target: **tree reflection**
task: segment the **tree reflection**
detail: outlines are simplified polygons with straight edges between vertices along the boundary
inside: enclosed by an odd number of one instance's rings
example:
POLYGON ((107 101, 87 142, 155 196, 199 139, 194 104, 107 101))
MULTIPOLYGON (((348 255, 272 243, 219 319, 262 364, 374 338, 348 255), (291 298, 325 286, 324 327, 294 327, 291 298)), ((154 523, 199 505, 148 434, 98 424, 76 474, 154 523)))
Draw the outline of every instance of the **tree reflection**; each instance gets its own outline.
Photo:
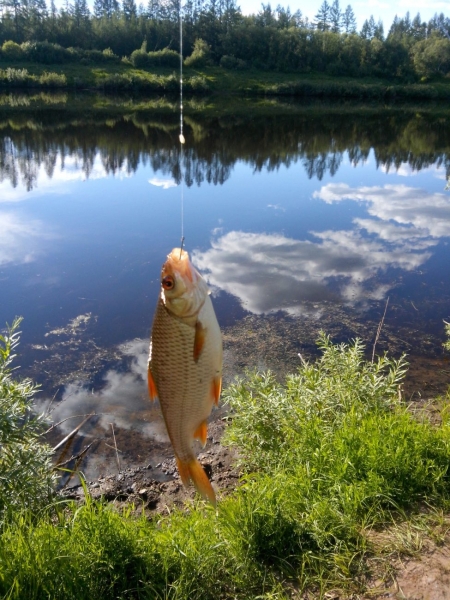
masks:
POLYGON ((304 114, 268 115, 245 118, 186 117, 185 132, 187 143, 181 155, 178 139, 178 119, 175 113, 165 117, 147 119, 142 115, 104 120, 58 116, 47 119, 20 118, 0 123, 3 134, 0 144, 0 181, 8 180, 14 188, 21 181, 28 191, 34 188, 40 168, 51 178, 59 161, 63 170, 68 159, 88 178, 92 175, 95 161, 99 160, 107 174, 134 173, 140 165, 150 165, 154 171, 171 178, 178 183, 183 179, 188 187, 208 183, 221 186, 228 178, 238 160, 250 164, 255 171, 272 171, 299 162, 303 165, 308 177, 320 180, 327 174, 333 176, 339 171, 345 152, 354 166, 366 161, 372 150, 378 169, 396 170, 406 163, 414 172, 434 165, 443 167, 450 176, 450 117, 425 113, 399 111, 349 115, 346 110, 341 114, 305 110, 304 114))

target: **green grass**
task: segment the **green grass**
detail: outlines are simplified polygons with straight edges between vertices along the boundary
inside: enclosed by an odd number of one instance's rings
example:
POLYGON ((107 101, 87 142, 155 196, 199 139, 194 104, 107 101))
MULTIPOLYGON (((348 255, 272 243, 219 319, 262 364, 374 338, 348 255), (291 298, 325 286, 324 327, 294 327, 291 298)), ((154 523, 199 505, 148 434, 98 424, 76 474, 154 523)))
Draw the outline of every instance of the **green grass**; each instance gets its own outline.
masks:
POLYGON ((404 359, 395 361, 383 356, 373 363, 365 361, 362 343, 335 346, 323 335, 319 341, 323 357, 314 364, 306 363, 281 386, 272 375, 256 373, 230 387, 225 394, 232 414, 225 438, 237 448, 244 476, 240 486, 229 497, 220 499, 217 512, 200 502, 164 517, 136 518, 129 513, 119 514, 109 506, 92 502, 87 495, 85 505, 58 504, 37 515, 19 514, 3 526, 0 542, 0 597, 41 599, 48 598, 152 598, 184 600, 288 598, 288 590, 310 590, 317 599, 336 587, 355 593, 364 591, 375 547, 371 540, 371 532, 389 526, 396 547, 405 552, 420 552, 420 535, 449 507, 450 424, 449 397, 441 400, 439 420, 432 423, 423 412, 421 418, 406 409, 398 394, 407 367, 404 359))
MULTIPOLYGON (((184 89, 187 95, 199 95, 275 96, 305 98, 351 99, 369 101, 414 101, 445 100, 450 97, 450 83, 443 81, 423 83, 405 83, 400 80, 391 79, 336 77, 321 73, 289 73, 251 69, 241 71, 224 69, 220 67, 209 66, 199 69, 185 67, 184 89)), ((179 75, 177 69, 162 67, 138 69, 126 62, 116 63, 106 63, 83 65, 69 62, 63 65, 50 65, 53 79, 65 77, 65 86, 69 89, 143 92, 150 93, 179 93, 179 75)), ((21 85, 27 87, 46 86, 44 74, 50 70, 48 65, 21 61, 12 62, 7 66, 19 70, 27 69, 31 79, 21 85)), ((4 87, 19 87, 19 82, 12 82, 0 77, 0 84, 4 87)), ((0 63, 0 67, 6 69, 5 63, 0 63)))

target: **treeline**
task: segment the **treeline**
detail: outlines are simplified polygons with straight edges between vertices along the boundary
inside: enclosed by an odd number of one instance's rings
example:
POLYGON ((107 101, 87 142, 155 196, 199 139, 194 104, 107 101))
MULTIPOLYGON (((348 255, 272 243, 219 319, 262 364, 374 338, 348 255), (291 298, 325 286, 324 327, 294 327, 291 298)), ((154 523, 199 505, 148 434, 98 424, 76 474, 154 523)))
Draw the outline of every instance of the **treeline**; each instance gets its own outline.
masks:
MULTIPOLYGON (((342 10, 338 0, 331 4, 324 0, 314 20, 310 22, 299 10, 294 13, 279 5, 275 9, 264 3, 259 13, 248 16, 242 14, 235 0, 187 0, 183 5, 183 55, 195 57, 190 63, 199 66, 214 64, 233 69, 255 68, 305 73, 324 72, 331 75, 392 77, 407 80, 446 76, 450 71, 450 18, 438 13, 428 22, 421 21, 419 13, 412 19, 408 12, 404 18, 396 17, 386 33, 382 21, 376 22, 372 15, 357 32, 356 19, 351 4, 342 10)), ((67 0, 63 8, 57 9, 53 0, 47 5, 46 0, 1 0, 0 43, 2 47, 0 58, 7 60, 24 58, 49 63, 77 59, 87 62, 104 61, 119 61, 126 57, 137 57, 133 64, 140 67, 150 66, 146 57, 154 52, 166 50, 169 63, 180 49, 179 22, 180 0, 148 0, 147 4, 136 4, 136 0, 95 0, 92 13, 85 0, 67 0), (80 57, 80 51, 92 53, 80 57)))

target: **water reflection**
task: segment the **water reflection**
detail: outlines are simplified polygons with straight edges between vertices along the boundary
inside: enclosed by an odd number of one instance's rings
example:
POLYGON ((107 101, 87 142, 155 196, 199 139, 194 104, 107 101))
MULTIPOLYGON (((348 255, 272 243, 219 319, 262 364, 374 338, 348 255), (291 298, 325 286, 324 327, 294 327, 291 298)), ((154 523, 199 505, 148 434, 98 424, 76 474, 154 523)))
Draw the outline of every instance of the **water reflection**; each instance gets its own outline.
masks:
MULTIPOLYGON (((212 248, 205 252, 194 252, 194 259, 202 271, 207 273, 210 284, 237 297, 245 309, 256 314, 268 313, 283 310, 295 316, 323 310, 323 306, 328 302, 357 304, 367 300, 382 300, 389 290, 389 286, 380 284, 376 278, 379 272, 394 267, 409 271, 417 268, 432 256, 422 248, 418 251, 412 241, 403 239, 388 249, 378 240, 363 238, 362 227, 357 228, 351 231, 325 231, 312 234, 321 241, 315 242, 297 240, 278 235, 256 234, 241 232, 231 232, 213 241, 212 248)), ((429 242, 428 247, 436 243, 429 242)))
POLYGON ((27 220, 19 215, 11 212, 0 212, 0 265, 11 263, 18 264, 28 263, 34 261, 38 256, 44 252, 44 241, 56 238, 55 234, 51 233, 44 223, 39 220, 27 220))
MULTIPOLYGON (((328 203, 338 202, 347 199, 355 201, 368 203, 368 213, 384 222, 392 222, 411 226, 411 236, 416 239, 417 244, 420 238, 426 244, 425 238, 429 236, 437 238, 450 235, 450 197, 442 193, 430 193, 423 189, 400 185, 390 185, 371 187, 364 186, 357 188, 352 188, 347 184, 340 183, 336 184, 328 184, 312 195, 328 203)), ((397 231, 401 236, 408 235, 408 230, 404 228, 397 231)), ((383 238, 388 240, 389 236, 383 238)))
POLYGON ((84 425, 80 433, 84 435, 91 435, 100 428, 108 432, 112 421, 116 427, 127 430, 131 428, 143 436, 151 438, 159 442, 167 442, 168 440, 162 420, 153 418, 149 423, 150 404, 148 397, 146 378, 147 372, 148 350, 148 340, 142 340, 136 339, 121 345, 117 349, 124 359, 130 358, 127 370, 108 369, 104 375, 101 389, 96 391, 90 386, 88 381, 77 380, 66 385, 61 400, 50 408, 45 402, 38 404, 39 409, 46 411, 51 411, 52 419, 56 422, 61 422, 61 430, 65 433, 70 432, 74 426, 72 419, 74 415, 84 415, 93 414, 97 417, 89 421, 84 425))
MULTIPOLYGON (((86 178, 94 176, 96 163, 100 164, 106 174, 135 173, 140 166, 149 165, 156 172, 179 184, 182 176, 188 187, 206 182, 220 185, 227 181, 238 160, 247 163, 257 172, 263 170, 271 171, 301 163, 308 178, 321 179, 338 174, 346 153, 353 166, 365 164, 372 150, 377 167, 387 172, 407 168, 418 171, 434 166, 441 167, 450 175, 450 133, 447 124, 448 116, 414 111, 395 111, 388 115, 370 110, 350 115, 344 106, 342 112, 322 113, 318 110, 295 114, 257 115, 250 119, 230 117, 226 118, 188 115, 185 123, 187 143, 181 164, 178 140, 178 121, 176 114, 164 116, 164 121, 132 112, 123 117, 105 118, 71 118, 53 111, 42 114, 38 120, 17 116, 0 123, 3 135, 0 145, 0 181, 8 180, 15 187, 21 179, 28 191, 35 187, 39 168, 43 169, 49 178, 54 177, 57 162, 64 166, 70 158, 86 178)), ((132 111, 131 103, 123 107, 132 111)))

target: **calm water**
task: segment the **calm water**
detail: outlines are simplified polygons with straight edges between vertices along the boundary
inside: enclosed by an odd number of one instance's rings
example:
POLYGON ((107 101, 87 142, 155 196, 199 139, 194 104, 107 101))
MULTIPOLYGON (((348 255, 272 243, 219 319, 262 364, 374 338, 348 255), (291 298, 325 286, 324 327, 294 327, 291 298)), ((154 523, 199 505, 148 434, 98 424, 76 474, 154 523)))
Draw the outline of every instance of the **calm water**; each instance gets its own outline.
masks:
MULTIPOLYGON (((367 111, 292 109, 247 118, 187 116, 185 124, 186 146, 180 158, 177 115, 128 112, 125 118, 47 113, 0 117, 0 323, 10 322, 16 314, 24 316, 20 363, 23 371, 42 383, 41 406, 56 393, 53 414, 55 421, 93 411, 98 414, 83 430, 85 438, 95 437, 98 447, 86 468, 92 474, 115 469, 109 446, 114 423, 123 464, 157 462, 165 453, 165 433, 156 408, 149 408, 144 382, 149 331, 159 287, 159 271, 167 253, 181 241, 181 195, 183 190, 185 243, 199 269, 208 277, 225 340, 227 381, 244 366, 269 366, 296 361, 297 352, 310 350, 321 326, 340 342, 360 334, 368 345, 373 344, 376 327, 389 300, 379 349, 429 358, 442 357, 443 320, 450 320, 450 192, 446 188, 450 167, 450 115, 407 110, 367 111)), ((71 418, 61 428, 67 432, 78 422, 71 418)))

